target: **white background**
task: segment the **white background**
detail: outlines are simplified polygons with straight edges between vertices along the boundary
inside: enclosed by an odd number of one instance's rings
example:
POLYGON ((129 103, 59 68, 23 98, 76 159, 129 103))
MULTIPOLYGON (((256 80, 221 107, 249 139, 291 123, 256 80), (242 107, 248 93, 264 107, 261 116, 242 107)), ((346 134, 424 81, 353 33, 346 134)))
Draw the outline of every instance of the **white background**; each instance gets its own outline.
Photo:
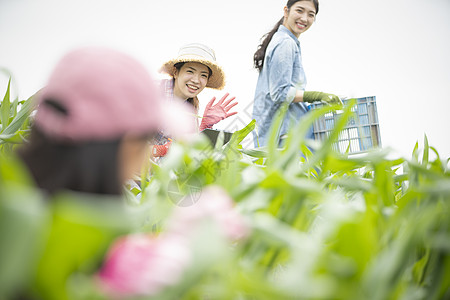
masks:
MULTIPOLYGON (((0 67, 9 69, 14 77, 14 91, 22 99, 28 98, 45 84, 51 70, 64 53, 76 47, 98 45, 111 47, 126 52, 141 61, 156 78, 161 78, 157 71, 164 61, 176 56, 180 46, 192 42, 203 42, 214 49, 219 63, 223 66, 227 76, 227 85, 223 91, 206 90, 200 94, 202 108, 212 96, 221 97, 226 91, 237 97, 239 116, 222 122, 219 128, 241 129, 250 119, 257 73, 252 67, 252 57, 262 35, 269 31, 281 17, 286 0, 190 0, 157 1, 149 0, 0 0, 0 67)), ((445 158, 450 156, 450 57, 450 0, 321 0, 316 22, 311 29, 300 37, 304 64, 308 79, 307 90, 318 90, 349 97, 376 96, 383 147, 393 148, 397 154, 409 158, 417 140, 421 144, 426 133, 430 142, 445 158)), ((6 77, 3 73, 0 77, 0 96, 6 89, 6 77)))

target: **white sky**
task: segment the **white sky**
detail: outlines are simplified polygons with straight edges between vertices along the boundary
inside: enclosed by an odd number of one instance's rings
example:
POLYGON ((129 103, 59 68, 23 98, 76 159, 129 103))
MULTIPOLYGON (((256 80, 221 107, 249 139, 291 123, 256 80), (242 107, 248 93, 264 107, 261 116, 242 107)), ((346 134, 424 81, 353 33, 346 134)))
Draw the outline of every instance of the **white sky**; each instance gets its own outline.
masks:
MULTIPOLYGON (((13 73, 16 91, 21 99, 27 98, 44 85, 53 67, 62 55, 75 47, 97 45, 112 47, 130 54, 142 62, 155 77, 160 66, 164 61, 176 56, 180 45, 192 42, 203 42, 214 49, 219 63, 223 66, 227 76, 227 85, 223 91, 205 90, 199 97, 203 105, 213 96, 221 97, 226 91, 238 98, 238 117, 224 121, 220 127, 242 128, 250 120, 257 73, 252 67, 252 57, 262 35, 271 29, 281 16, 286 0, 190 0, 157 1, 143 0, 0 0, 0 67, 7 68, 13 73)), ((425 132, 432 146, 436 147, 442 157, 450 157, 450 57, 450 0, 321 0, 317 21, 301 38, 303 62, 308 78, 307 90, 317 90, 349 97, 376 96, 382 143, 384 147, 392 147, 399 154, 409 158, 417 139, 421 145, 425 132)), ((0 74, 0 95, 3 96, 6 88, 6 77, 0 74)))

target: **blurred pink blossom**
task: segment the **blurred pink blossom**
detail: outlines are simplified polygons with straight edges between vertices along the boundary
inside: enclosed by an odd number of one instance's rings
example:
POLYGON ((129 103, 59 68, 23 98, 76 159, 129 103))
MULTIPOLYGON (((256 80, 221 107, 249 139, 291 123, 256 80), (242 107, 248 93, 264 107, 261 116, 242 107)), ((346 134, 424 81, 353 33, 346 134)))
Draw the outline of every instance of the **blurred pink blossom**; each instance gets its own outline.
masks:
POLYGON ((199 199, 195 204, 189 207, 176 207, 168 222, 166 231, 157 237, 143 234, 130 235, 117 240, 112 246, 98 275, 101 289, 113 298, 122 298, 137 295, 155 295, 168 286, 176 284, 190 264, 192 259, 192 250, 190 246, 190 238, 199 226, 203 225, 205 220, 209 220, 217 225, 224 238, 234 241, 244 238, 249 235, 249 228, 240 214, 235 210, 233 201, 221 187, 208 187, 203 190, 199 199))
POLYGON ((249 227, 246 223, 242 215, 238 213, 234 206, 234 202, 223 188, 216 186, 208 186, 202 190, 201 195, 197 202, 193 205, 186 207, 179 207, 175 208, 168 225, 168 231, 184 236, 189 231, 193 231, 198 224, 203 220, 209 219, 217 224, 220 230, 225 237, 233 241, 245 238, 249 235, 250 231, 249 227))
POLYGON ((124 237, 116 241, 109 252, 102 268, 98 275, 101 287, 106 293, 116 298, 121 298, 130 295, 155 295, 167 286, 172 285, 178 282, 191 259, 188 247, 185 240, 170 235, 166 236, 152 237, 148 235, 139 234, 124 237))

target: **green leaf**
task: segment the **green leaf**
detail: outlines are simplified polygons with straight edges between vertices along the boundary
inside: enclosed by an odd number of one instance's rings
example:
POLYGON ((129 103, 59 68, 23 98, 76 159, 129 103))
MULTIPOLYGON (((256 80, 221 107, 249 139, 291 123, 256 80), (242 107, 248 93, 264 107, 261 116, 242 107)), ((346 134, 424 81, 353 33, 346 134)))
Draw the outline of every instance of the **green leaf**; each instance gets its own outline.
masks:
POLYGON ((429 161, 429 146, 428 139, 426 135, 424 135, 424 149, 423 154, 422 165, 427 166, 429 161))
POLYGON ((14 292, 21 290, 29 284, 29 280, 37 264, 39 256, 42 252, 46 235, 46 227, 48 220, 48 212, 42 196, 37 190, 28 186, 11 182, 3 186, 0 177, 0 287, 0 298, 5 299, 13 299, 14 292))
POLYGON ((23 143, 24 139, 23 138, 23 131, 17 131, 16 133, 12 134, 0 134, 0 144, 6 143, 19 144, 23 143))
POLYGON ((418 141, 417 141, 413 150, 412 155, 412 159, 416 161, 417 163, 418 161, 418 155, 419 145, 418 141))
POLYGON ((430 250, 428 249, 426 249, 425 253, 421 259, 415 263, 414 267, 413 268, 413 272, 414 280, 419 284, 421 284, 423 280, 425 273, 425 269, 428 263, 430 255, 430 250))
POLYGON ((266 158, 268 155, 267 148, 265 147, 259 147, 261 148, 249 149, 241 149, 240 151, 245 154, 255 158, 266 158))
MULTIPOLYGON (((349 101, 349 103, 344 107, 343 111, 340 115, 335 124, 334 129, 330 133, 329 137, 324 142, 320 148, 315 152, 313 157, 309 159, 307 163, 302 166, 302 170, 307 170, 314 167, 319 161, 324 159, 329 153, 334 151, 333 146, 337 141, 341 132, 347 124, 350 117, 354 114, 352 110, 356 103, 356 101, 349 101)), ((306 130, 308 129, 307 125, 311 126, 316 118, 321 115, 328 112, 341 108, 342 106, 338 105, 334 106, 323 107, 309 114, 299 125, 304 127, 300 127, 305 133, 302 133, 303 137, 306 133, 306 130)))
POLYGON ((2 182, 6 184, 12 182, 23 185, 28 186, 33 186, 33 180, 22 160, 21 160, 13 153, 12 155, 11 153, 5 154, 0 152, 0 187, 2 182))
POLYGON ((64 193, 53 197, 51 206, 52 218, 51 228, 45 250, 41 256, 35 275, 35 282, 42 299, 70 299, 67 290, 68 279, 78 271, 85 274, 93 274, 97 271, 106 251, 115 238, 128 232, 132 229, 133 214, 124 210, 122 201, 116 197, 107 195, 94 195, 70 193, 64 193))
POLYGON ((278 152, 277 149, 279 146, 279 142, 281 127, 285 116, 288 110, 288 103, 283 103, 277 112, 275 116, 269 131, 269 139, 266 146, 267 146, 269 156, 268 157, 268 166, 271 166, 276 160, 278 152))
POLYGON ((17 96, 13 101, 12 104, 11 108, 12 116, 10 116, 14 119, 16 116, 18 112, 17 109, 18 109, 19 101, 17 96))
POLYGON ((231 145, 227 147, 232 147, 232 145, 236 145, 241 143, 255 128, 256 124, 256 120, 253 119, 253 120, 248 123, 245 127, 239 130, 234 132, 230 140, 227 144, 228 146, 228 144, 231 145))
POLYGON ((10 89, 11 77, 8 82, 7 90, 3 99, 0 109, 0 119, 2 127, 1 126, 3 132, 8 125, 9 125, 10 109, 10 89))
POLYGON ((7 135, 11 134, 15 134, 17 130, 19 130, 24 123, 28 118, 30 114, 35 107, 35 102, 34 102, 36 94, 35 94, 25 101, 20 110, 17 114, 16 116, 11 122, 2 132, 2 133, 7 135))

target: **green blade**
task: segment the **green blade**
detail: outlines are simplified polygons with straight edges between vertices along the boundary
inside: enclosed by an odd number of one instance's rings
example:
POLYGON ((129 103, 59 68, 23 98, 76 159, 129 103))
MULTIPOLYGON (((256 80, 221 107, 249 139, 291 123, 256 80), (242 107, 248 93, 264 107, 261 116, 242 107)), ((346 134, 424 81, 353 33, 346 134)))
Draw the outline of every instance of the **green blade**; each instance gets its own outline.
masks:
POLYGON ((2 125, 2 129, 7 128, 8 124, 9 124, 10 104, 10 89, 11 77, 8 82, 8 86, 5 95, 1 104, 0 111, 0 120, 2 125))

